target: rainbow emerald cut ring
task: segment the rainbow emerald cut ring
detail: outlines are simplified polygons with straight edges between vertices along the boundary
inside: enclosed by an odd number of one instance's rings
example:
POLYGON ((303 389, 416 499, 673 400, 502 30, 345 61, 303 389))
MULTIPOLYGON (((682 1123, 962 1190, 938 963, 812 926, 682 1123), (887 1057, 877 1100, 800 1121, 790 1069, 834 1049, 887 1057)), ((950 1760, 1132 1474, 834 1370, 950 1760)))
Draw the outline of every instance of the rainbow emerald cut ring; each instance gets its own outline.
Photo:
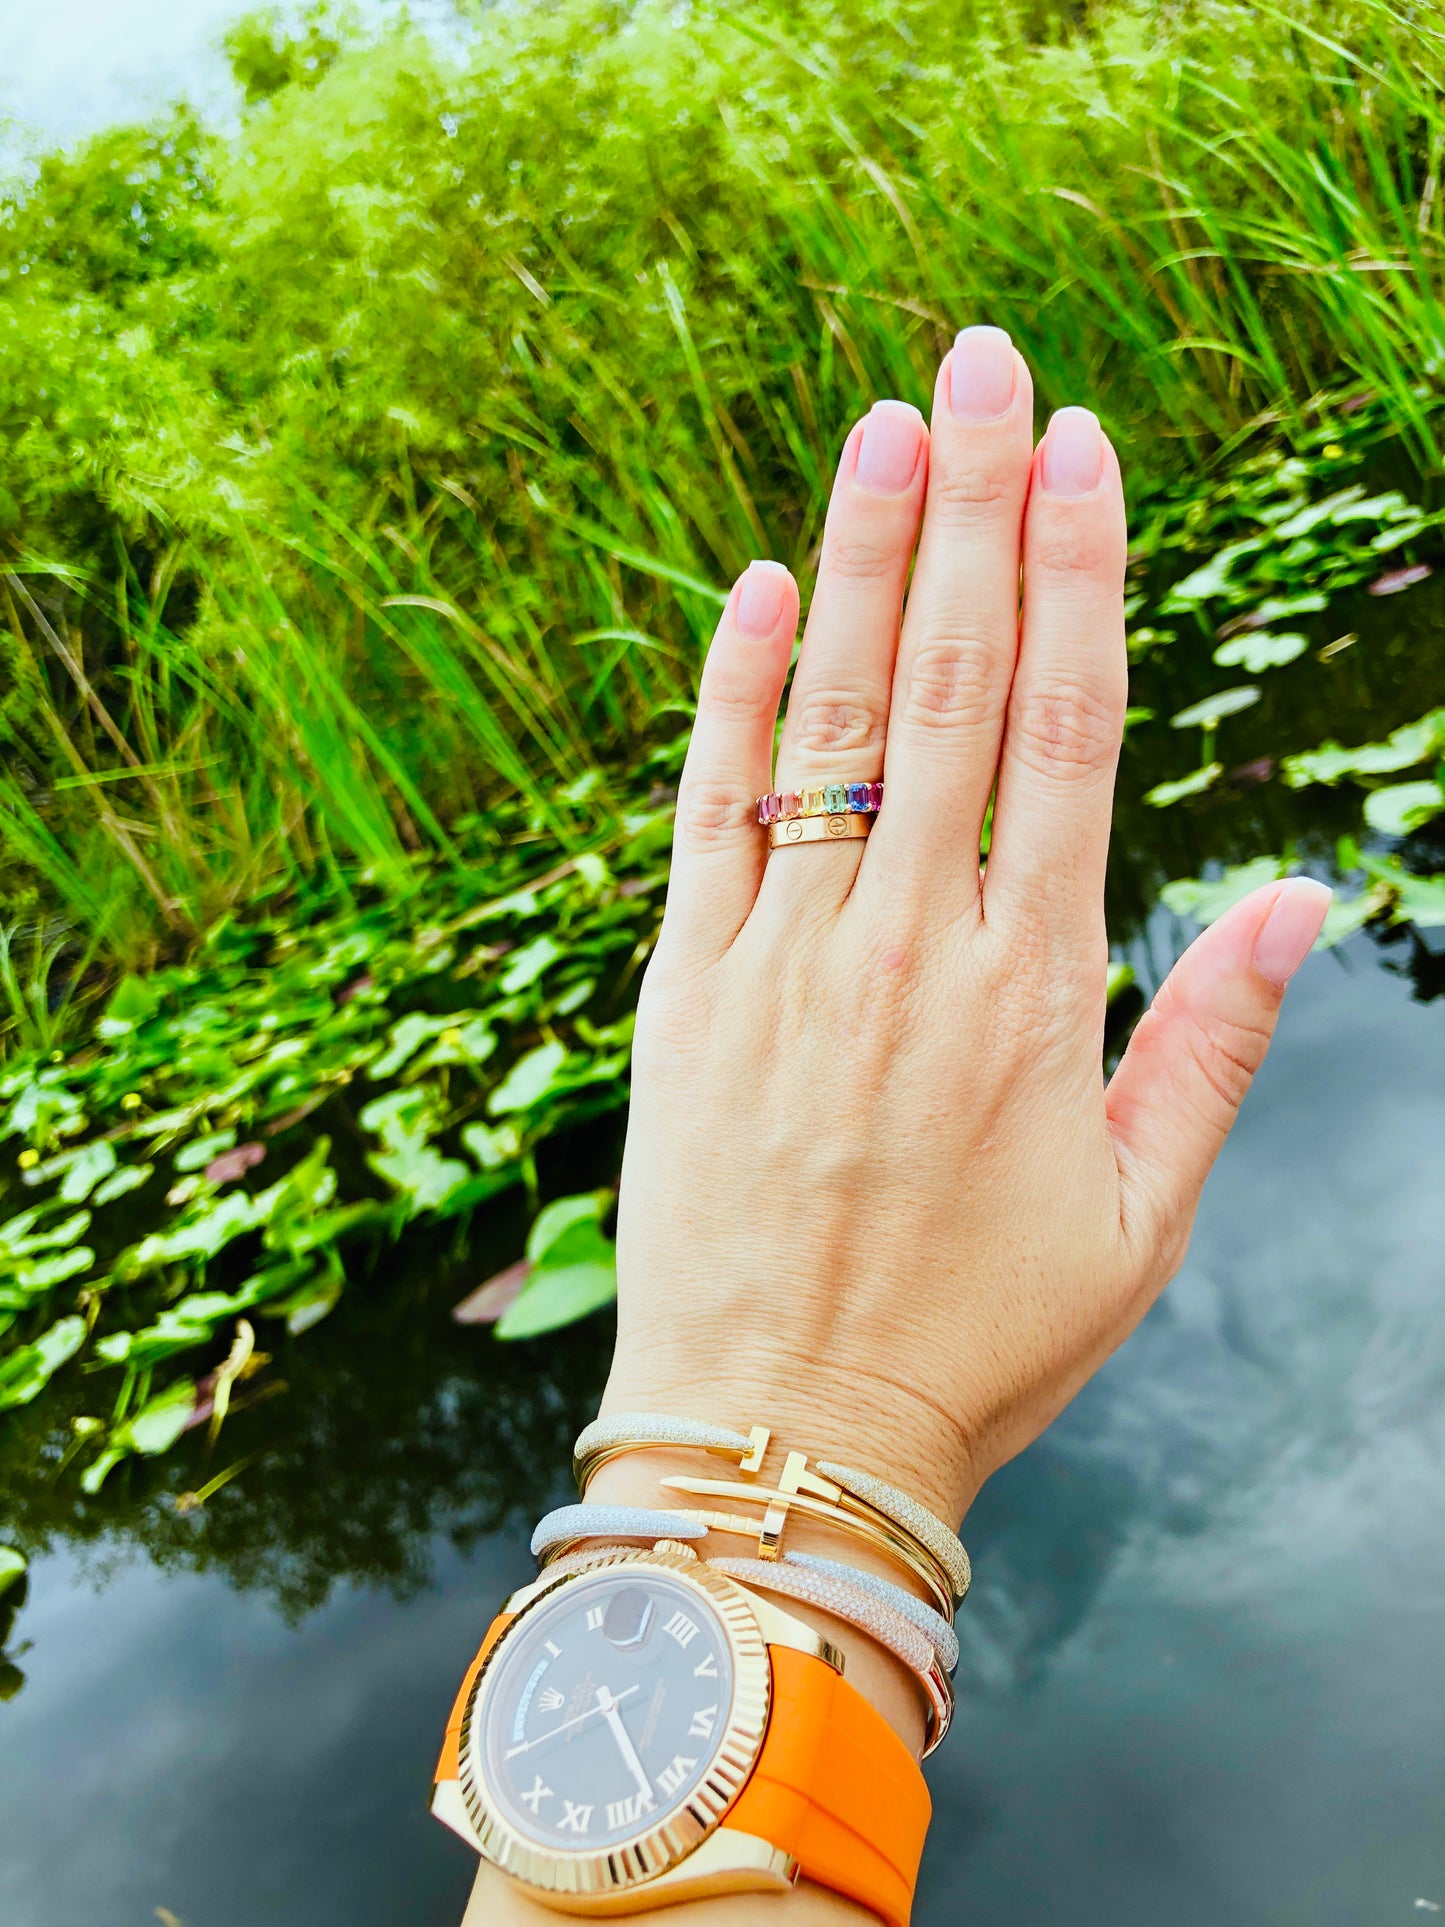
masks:
MULTIPOLYGON (((883 782, 834 783, 797 790, 769 793, 758 799, 757 814, 759 823, 766 826, 798 819, 848 816, 872 817, 880 810, 883 794, 883 782)), ((831 834, 858 835, 859 830, 831 834)))

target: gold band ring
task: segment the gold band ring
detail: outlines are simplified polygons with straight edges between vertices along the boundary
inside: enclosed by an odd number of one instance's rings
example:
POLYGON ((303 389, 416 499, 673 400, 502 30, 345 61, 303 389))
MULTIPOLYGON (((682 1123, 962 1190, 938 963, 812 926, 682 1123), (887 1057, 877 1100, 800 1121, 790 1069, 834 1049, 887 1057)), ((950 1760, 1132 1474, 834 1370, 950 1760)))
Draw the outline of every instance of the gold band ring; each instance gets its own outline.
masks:
POLYGON ((870 834, 873 816, 859 813, 795 817, 770 823, 767 827, 770 848, 778 848, 800 843, 863 839, 870 834))

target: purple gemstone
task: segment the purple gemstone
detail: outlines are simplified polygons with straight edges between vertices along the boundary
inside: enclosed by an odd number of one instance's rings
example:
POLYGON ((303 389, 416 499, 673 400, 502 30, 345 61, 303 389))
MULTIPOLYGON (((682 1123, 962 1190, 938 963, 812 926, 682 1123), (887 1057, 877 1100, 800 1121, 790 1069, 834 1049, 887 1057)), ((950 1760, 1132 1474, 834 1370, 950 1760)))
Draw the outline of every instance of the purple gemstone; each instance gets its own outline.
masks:
POLYGON ((758 819, 760 823, 766 824, 776 819, 780 813, 779 797, 774 793, 769 793, 758 800, 758 819))

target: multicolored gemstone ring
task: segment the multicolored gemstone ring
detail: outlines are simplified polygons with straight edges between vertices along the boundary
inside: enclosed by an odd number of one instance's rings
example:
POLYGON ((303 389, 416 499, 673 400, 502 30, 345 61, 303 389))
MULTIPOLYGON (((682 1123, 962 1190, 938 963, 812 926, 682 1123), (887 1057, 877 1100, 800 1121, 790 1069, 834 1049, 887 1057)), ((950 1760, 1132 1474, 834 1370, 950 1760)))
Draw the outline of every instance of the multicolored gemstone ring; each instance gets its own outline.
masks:
POLYGON ((771 792, 759 798, 757 806, 758 822, 763 825, 796 818, 850 814, 872 816, 881 808, 884 784, 880 782, 836 783, 784 792, 771 792))

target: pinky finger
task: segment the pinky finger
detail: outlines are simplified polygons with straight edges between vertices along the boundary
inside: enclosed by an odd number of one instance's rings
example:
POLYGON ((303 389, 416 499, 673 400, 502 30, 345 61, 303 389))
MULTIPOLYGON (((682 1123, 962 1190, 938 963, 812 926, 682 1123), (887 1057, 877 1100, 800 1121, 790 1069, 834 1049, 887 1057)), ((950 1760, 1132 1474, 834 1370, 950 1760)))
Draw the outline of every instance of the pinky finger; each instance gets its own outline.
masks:
POLYGON ((767 849, 757 821, 756 801, 770 787, 775 724, 798 622, 799 592, 787 568, 775 562, 755 561, 734 585, 703 670, 695 723, 680 785, 667 915, 667 938, 702 960, 725 952, 751 911, 762 876, 767 849))

